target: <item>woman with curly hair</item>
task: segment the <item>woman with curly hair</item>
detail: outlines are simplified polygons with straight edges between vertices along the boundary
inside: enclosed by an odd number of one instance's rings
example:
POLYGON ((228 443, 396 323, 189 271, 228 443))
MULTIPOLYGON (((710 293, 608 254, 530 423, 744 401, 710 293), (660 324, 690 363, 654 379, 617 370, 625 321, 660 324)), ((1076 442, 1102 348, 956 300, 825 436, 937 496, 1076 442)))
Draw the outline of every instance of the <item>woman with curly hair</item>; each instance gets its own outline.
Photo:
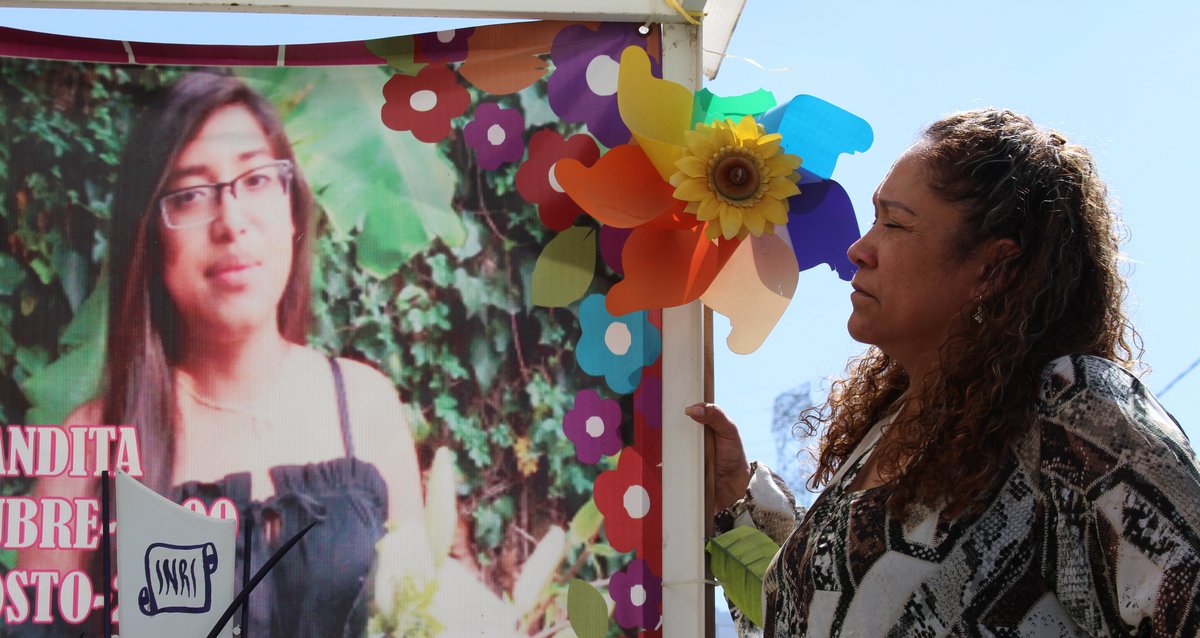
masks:
MULTIPOLYGON (((900 157, 874 195, 875 221, 847 253, 856 266, 848 327, 851 337, 871 346, 834 385, 825 405, 804 415, 804 427, 824 429, 813 486, 824 490, 808 512, 800 512, 782 482, 761 465, 747 463, 736 428, 714 404, 691 405, 686 412, 713 432, 716 443, 716 528, 754 524, 783 544, 764 578, 765 636, 1027 636, 1200 636, 1200 467, 1179 426, 1131 372, 1140 353, 1139 339, 1122 307, 1127 287, 1119 274, 1117 220, 1108 205, 1106 189, 1087 150, 1011 111, 989 109, 954 114, 936 122, 900 157)), ((756 630, 742 619, 743 635, 756 630)))

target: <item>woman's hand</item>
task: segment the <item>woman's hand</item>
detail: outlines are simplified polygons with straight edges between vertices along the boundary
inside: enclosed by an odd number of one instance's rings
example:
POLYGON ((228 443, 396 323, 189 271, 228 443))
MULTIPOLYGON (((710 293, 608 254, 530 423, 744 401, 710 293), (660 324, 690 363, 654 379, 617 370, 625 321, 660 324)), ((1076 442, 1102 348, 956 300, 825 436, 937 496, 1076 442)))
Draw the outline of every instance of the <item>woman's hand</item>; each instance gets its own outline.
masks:
POLYGON ((714 442, 714 514, 728 507, 744 496, 751 477, 751 470, 736 425, 732 423, 717 405, 709 403, 698 403, 685 408, 684 413, 697 422, 702 424, 712 433, 714 442))

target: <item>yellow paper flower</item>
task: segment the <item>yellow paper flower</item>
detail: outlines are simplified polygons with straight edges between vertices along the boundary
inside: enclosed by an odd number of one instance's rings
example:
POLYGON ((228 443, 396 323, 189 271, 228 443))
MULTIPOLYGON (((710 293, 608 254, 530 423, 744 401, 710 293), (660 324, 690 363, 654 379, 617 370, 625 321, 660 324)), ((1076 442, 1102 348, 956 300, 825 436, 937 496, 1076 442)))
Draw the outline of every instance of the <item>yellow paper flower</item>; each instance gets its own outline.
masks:
POLYGON ((675 165, 678 170, 670 177, 670 185, 675 186, 674 197, 688 202, 684 212, 695 214, 698 220, 712 222, 705 228, 708 239, 756 236, 774 233, 774 226, 787 224, 788 198, 798 193, 800 157, 782 152, 780 134, 765 134, 764 128, 749 115, 737 123, 727 120, 698 125, 692 130, 685 132, 686 146, 675 165))

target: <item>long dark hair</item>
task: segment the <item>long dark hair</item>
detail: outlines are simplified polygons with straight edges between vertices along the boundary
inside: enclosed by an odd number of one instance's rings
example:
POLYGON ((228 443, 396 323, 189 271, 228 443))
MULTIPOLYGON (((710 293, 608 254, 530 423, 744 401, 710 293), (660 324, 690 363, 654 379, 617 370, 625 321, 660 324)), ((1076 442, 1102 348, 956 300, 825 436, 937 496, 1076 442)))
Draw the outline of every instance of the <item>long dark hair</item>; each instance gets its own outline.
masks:
MULTIPOLYGON (((940 366, 925 379, 922 396, 907 396, 908 407, 890 427, 894 435, 879 451, 881 474, 896 485, 888 508, 900 515, 915 501, 931 506, 944 505, 951 516, 980 507, 1010 460, 1012 444, 1033 424, 1042 370, 1055 357, 1076 353, 1104 357, 1131 367, 1140 355, 1140 340, 1122 307, 1128 289, 1119 269, 1120 226, 1108 203, 1107 190, 1088 151, 1056 132, 1040 129, 1029 118, 1006 110, 986 109, 953 114, 929 126, 918 143, 929 168, 931 190, 959 208, 964 222, 947 258, 962 261, 988 240, 1012 239, 1020 250, 997 263, 988 274, 989 293, 961 309, 952 336, 940 351, 940 366)), ((899 364, 876 347, 850 364, 847 378, 835 383, 826 405, 805 415, 803 428, 815 429, 822 420, 828 423, 812 483, 815 487, 830 479, 874 424, 888 412, 911 383, 899 364)))
MULTIPOLYGON (((296 161, 278 114, 267 100, 232 75, 214 71, 196 71, 183 77, 139 118, 130 133, 123 152, 114 198, 109 241, 109 304, 103 396, 103 422, 137 425, 145 472, 144 483, 163 494, 170 485, 174 451, 175 408, 171 369, 179 352, 180 321, 163 281, 162 229, 156 204, 176 157, 214 111, 227 105, 245 106, 262 126, 275 158, 296 161)), ((304 343, 310 316, 310 288, 312 193, 299 169, 290 189, 294 230, 292 268, 277 311, 278 328, 287 340, 304 343)))

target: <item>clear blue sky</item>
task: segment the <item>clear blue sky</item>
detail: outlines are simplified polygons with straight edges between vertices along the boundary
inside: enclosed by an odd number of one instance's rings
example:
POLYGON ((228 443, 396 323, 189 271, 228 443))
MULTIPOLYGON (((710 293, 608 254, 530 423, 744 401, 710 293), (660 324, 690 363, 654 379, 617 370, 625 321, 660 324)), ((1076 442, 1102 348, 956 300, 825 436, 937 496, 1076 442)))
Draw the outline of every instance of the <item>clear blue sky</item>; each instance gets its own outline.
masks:
MULTIPOLYGON (((770 72, 730 57, 709 87, 718 94, 734 94, 763 86, 782 100, 801 92, 823 97, 867 119, 875 130, 875 145, 865 154, 841 158, 834 175, 850 193, 863 229, 871 217, 870 195, 893 161, 910 144, 924 125, 953 110, 990 106, 1017 109, 1090 148, 1129 229, 1130 310, 1146 344, 1145 360, 1154 370, 1142 379, 1156 393, 1200 356, 1194 323, 1200 312, 1190 244, 1200 233, 1200 215, 1196 208, 1193 152, 1200 147, 1200 133, 1191 108, 1200 101, 1194 70, 1200 48, 1194 29, 1200 18, 1200 4, 1188 2, 1138 3, 1050 3, 1034 0, 993 3, 855 1, 851 2, 774 2, 750 0, 729 47, 730 54, 754 59, 770 72)), ((777 448, 769 434, 773 397, 799 383, 820 381, 841 372, 848 357, 863 348, 845 336, 849 287, 830 272, 802 272, 797 295, 783 321, 758 353, 743 357, 717 349, 717 397, 740 422, 758 458, 771 459, 777 448)), ((1200 370, 1194 371, 1161 399, 1195 443, 1200 443, 1200 370)))
MULTIPOLYGON (((875 146, 865 154, 842 158, 835 173, 854 201, 862 228, 869 222, 869 196, 892 162, 925 124, 953 110, 998 105, 1024 112, 1091 148, 1129 229, 1130 308, 1146 343, 1145 360, 1154 370, 1143 380, 1157 392, 1200 356, 1200 343, 1192 326, 1200 308, 1191 274, 1190 240, 1200 235, 1191 152, 1200 147, 1200 131, 1190 110, 1200 99, 1194 68, 1200 53, 1193 26, 1200 22, 1200 3, 1047 3, 1035 0, 988 3, 855 1, 826 3, 774 0, 749 0, 719 77, 708 87, 725 96, 767 87, 781 100, 803 92, 825 98, 867 119, 875 129, 875 146), (764 70, 740 58, 756 60, 764 70)), ((777 395, 801 383, 822 384, 862 347, 845 336, 849 286, 825 270, 802 273, 797 295, 781 325, 757 353, 742 357, 717 348, 717 398, 743 426, 752 456, 774 462, 777 449, 769 433, 772 403, 777 395)), ((360 39, 446 28, 446 21, 400 18, 167 13, 99 14, 95 12, 0 9, 0 24, 28 29, 123 39, 203 43, 294 43, 360 39)), ((1200 373, 1199 369, 1176 385, 1163 399, 1194 441, 1200 442, 1200 373)))

